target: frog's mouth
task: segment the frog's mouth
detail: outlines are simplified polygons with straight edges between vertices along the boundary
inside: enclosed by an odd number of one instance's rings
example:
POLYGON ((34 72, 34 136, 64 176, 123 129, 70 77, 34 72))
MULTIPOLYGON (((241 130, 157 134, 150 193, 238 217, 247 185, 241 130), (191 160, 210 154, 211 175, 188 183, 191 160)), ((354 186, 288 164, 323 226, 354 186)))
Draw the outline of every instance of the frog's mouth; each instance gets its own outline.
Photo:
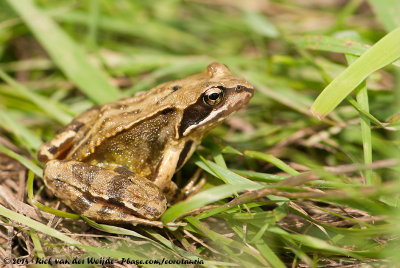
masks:
POLYGON ((224 95, 224 100, 217 105, 213 106, 207 105, 203 100, 203 95, 200 96, 197 102, 188 107, 184 112, 181 123, 179 127, 179 136, 182 137, 186 136, 194 131, 201 130, 202 132, 212 128, 234 112, 245 106, 247 104, 254 94, 254 89, 240 85, 233 88, 224 88, 222 87, 224 95))

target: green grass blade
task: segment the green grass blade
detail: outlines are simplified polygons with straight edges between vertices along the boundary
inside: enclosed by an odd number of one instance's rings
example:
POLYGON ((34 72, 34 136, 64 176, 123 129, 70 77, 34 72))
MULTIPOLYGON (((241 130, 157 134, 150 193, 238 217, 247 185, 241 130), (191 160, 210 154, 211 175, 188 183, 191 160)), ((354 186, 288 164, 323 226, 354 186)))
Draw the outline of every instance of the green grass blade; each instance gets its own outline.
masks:
POLYGON ((16 160, 29 169, 38 176, 41 177, 43 176, 43 172, 41 168, 36 165, 30 160, 21 155, 20 155, 16 153, 4 146, 0 145, 0 151, 12 158, 16 160))
POLYGON ((221 152, 219 151, 213 151, 212 153, 215 163, 220 166, 227 169, 227 166, 223 156, 221 152))
MULTIPOLYGON (((217 244, 219 248, 223 248, 229 254, 228 258, 236 259, 237 257, 232 250, 237 249, 242 251, 253 257, 263 265, 260 267, 270 267, 267 261, 264 256, 255 250, 249 245, 240 243, 232 239, 226 237, 210 229, 203 223, 196 218, 191 216, 187 217, 188 222, 201 232, 208 238, 217 244)), ((246 262, 250 260, 241 259, 237 261, 242 261, 246 262)), ((251 263, 254 265, 256 263, 251 263)), ((243 263, 242 266, 243 268, 243 263)))
MULTIPOLYGON (((353 40, 335 38, 335 37, 319 35, 306 35, 304 36, 299 36, 291 37, 290 41, 292 41, 297 47, 305 49, 314 50, 333 52, 356 55, 360 56, 371 47, 369 45, 363 44, 353 40)), ((394 62, 393 61, 393 65, 400 67, 400 61, 398 60, 394 62)))
POLYGON ((30 150, 36 150, 42 143, 42 141, 31 132, 31 131, 20 124, 6 112, 4 110, 0 109, 0 126, 11 133, 16 136, 23 145, 26 148, 30 150))
POLYGON ((312 113, 319 118, 322 118, 330 112, 354 89, 373 72, 391 63, 400 57, 400 27, 385 36, 374 45, 329 84, 322 92, 315 101, 311 108, 312 113))
POLYGON ((195 260, 198 259, 202 259, 199 257, 189 253, 190 252, 185 251, 178 247, 171 241, 167 239, 163 236, 157 232, 153 229, 147 229, 146 232, 154 238, 161 242, 162 244, 168 248, 177 252, 183 257, 189 259, 195 260))
POLYGON ((237 174, 247 177, 254 181, 257 181, 271 183, 279 182, 287 178, 289 176, 283 176, 258 172, 243 170, 239 170, 233 169, 231 170, 237 174))
POLYGON ((156 246, 156 243, 150 239, 136 232, 135 231, 120 227, 111 225, 97 223, 94 221, 86 217, 82 216, 82 220, 83 219, 91 226, 103 232, 111 233, 115 234, 131 236, 139 238, 155 244, 156 246))
POLYGON ((45 111, 48 115, 62 124, 67 124, 72 120, 72 116, 67 114, 57 107, 57 105, 50 100, 46 100, 45 98, 26 88, 13 79, 0 69, 0 77, 17 91, 23 95, 24 95, 34 103, 38 106, 37 107, 45 111))
POLYGON ((396 0, 368 0, 368 1, 372 6, 378 18, 388 32, 395 29, 395 28, 400 26, 400 16, 399 18, 400 10, 400 1, 396 0))
POLYGON ((305 246, 323 251, 332 252, 332 253, 346 255, 351 256, 357 258, 361 258, 361 257, 349 250, 343 249, 339 247, 332 245, 326 241, 319 238, 316 238, 311 236, 300 234, 291 234, 278 227, 273 227, 267 230, 271 232, 278 234, 282 236, 282 238, 288 239, 290 241, 296 241, 300 243, 304 246, 305 246))
MULTIPOLYGON (((40 240, 35 230, 31 229, 30 232, 29 231, 33 243, 35 247, 35 252, 37 257, 41 258, 45 257, 43 249, 41 245, 40 240)), ((49 265, 48 267, 50 267, 49 265)))
POLYGON ((176 204, 172 206, 162 215, 161 220, 166 223, 172 221, 176 219, 185 213, 195 209, 214 202, 225 198, 244 190, 252 190, 261 188, 256 184, 252 186, 252 187, 246 184, 239 184, 233 185, 227 184, 219 186, 203 191, 184 201, 176 204))
MULTIPOLYGON (((364 164, 368 164, 372 163, 372 151, 371 128, 371 124, 370 119, 363 116, 360 116, 361 131, 361 135, 363 144, 364 164)), ((357 102, 362 110, 369 114, 369 110, 368 93, 365 80, 356 89, 356 94, 357 102)), ((366 185, 372 185, 372 170, 366 169, 364 172, 366 181, 366 185)), ((349 55, 346 55, 346 58, 350 64, 355 61, 357 57, 349 55)))
POLYGON ((259 251, 264 257, 271 265, 272 267, 279 268, 285 268, 286 266, 282 261, 274 252, 268 245, 266 242, 265 244, 263 240, 259 240, 261 241, 256 243, 256 247, 259 251))
POLYGON ((100 17, 100 2, 96 0, 91 0, 90 3, 90 13, 89 20, 88 24, 89 32, 87 39, 88 43, 92 46, 95 47, 97 46, 98 32, 100 17))
MULTIPOLYGON (((383 124, 376 118, 367 111, 360 103, 355 101, 353 98, 349 97, 347 97, 347 100, 360 114, 362 116, 369 119, 369 121, 375 124, 381 128, 385 128, 387 127, 383 124)), ((365 86, 365 82, 359 85, 361 86, 365 86)), ((357 93, 358 91, 357 89, 360 87, 357 87, 356 90, 357 93)))
POLYGON ((20 0, 16 1, 8 0, 7 1, 21 17, 25 22, 41 44, 49 54, 57 65, 69 79, 73 81, 82 91, 96 103, 102 103, 117 99, 120 95, 118 90, 109 83, 106 76, 89 62, 85 53, 60 27, 43 12, 35 6, 32 0, 20 0))
POLYGON ((348 40, 335 38, 330 36, 314 35, 306 35, 304 36, 296 36, 291 38, 291 41, 294 42, 297 47, 307 49, 313 50, 317 50, 341 53, 357 55, 361 55, 370 47, 368 46, 352 40, 348 40))
POLYGON ((284 171, 293 176, 300 174, 300 173, 289 166, 281 160, 273 156, 272 155, 254 151, 245 151, 245 155, 253 158, 262 160, 270 163, 274 165, 284 171))
POLYGON ((304 114, 311 117, 311 114, 308 109, 308 108, 311 103, 311 100, 309 105, 305 105, 306 100, 302 95, 296 92, 291 89, 281 87, 277 89, 277 88, 272 89, 266 86, 265 85, 265 81, 262 81, 262 78, 254 76, 252 82, 255 87, 261 93, 271 98, 280 103, 304 114))
POLYGON ((28 198, 30 199, 31 203, 38 207, 40 209, 44 211, 60 217, 67 218, 76 219, 74 220, 80 219, 80 215, 67 212, 58 210, 44 205, 36 200, 34 196, 33 191, 34 175, 31 169, 28 174, 27 188, 28 190, 28 198))
POLYGON ((254 187, 263 188, 261 187, 263 186, 256 182, 247 179, 231 171, 212 162, 207 160, 200 156, 203 162, 199 161, 194 162, 200 167, 212 175, 219 178, 223 181, 228 184, 237 185, 241 184, 239 185, 247 186, 252 188, 254 187))
POLYGON ((275 38, 279 36, 280 34, 278 30, 266 17, 266 16, 260 13, 248 11, 244 13, 244 20, 247 24, 250 29, 259 35, 271 38, 275 38))
MULTIPOLYGON (((203 40, 195 35, 190 34, 175 27, 172 27, 165 23, 161 23, 149 19, 144 22, 140 17, 135 19, 134 15, 127 21, 117 16, 102 15, 97 26, 99 30, 131 36, 139 38, 143 40, 147 40, 148 42, 168 47, 169 49, 179 51, 184 51, 189 48, 193 50, 202 49, 205 45, 203 40), (142 27, 145 22, 146 27, 142 27)), ((68 22, 83 25, 87 25, 87 14, 76 10, 72 10, 64 13, 55 14, 54 18, 62 22, 68 22)))
POLYGON ((0 215, 6 217, 31 228, 35 230, 39 231, 48 235, 56 238, 67 243, 75 245, 79 245, 81 244, 77 241, 52 228, 32 219, 31 219, 16 212, 10 210, 1 205, 0 206, 0 215))

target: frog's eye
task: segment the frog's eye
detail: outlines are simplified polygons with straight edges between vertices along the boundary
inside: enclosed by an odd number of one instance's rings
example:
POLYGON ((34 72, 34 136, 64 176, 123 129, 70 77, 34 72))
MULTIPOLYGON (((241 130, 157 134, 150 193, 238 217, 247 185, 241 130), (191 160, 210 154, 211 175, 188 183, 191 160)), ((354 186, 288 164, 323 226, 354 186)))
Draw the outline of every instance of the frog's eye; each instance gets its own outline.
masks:
POLYGON ((211 106, 214 106, 218 104, 223 100, 224 94, 224 93, 221 87, 215 87, 208 89, 204 94, 203 99, 205 103, 211 106))

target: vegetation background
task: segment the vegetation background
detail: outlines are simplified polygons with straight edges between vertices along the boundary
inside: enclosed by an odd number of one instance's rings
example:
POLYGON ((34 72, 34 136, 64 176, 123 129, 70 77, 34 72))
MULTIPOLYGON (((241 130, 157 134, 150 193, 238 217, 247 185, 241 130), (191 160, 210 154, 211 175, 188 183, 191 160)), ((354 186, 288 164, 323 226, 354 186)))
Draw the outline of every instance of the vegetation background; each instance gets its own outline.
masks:
POLYGON ((207 267, 227 266, 256 267, 354 267, 367 263, 374 267, 399 263, 399 145, 400 64, 397 60, 400 56, 400 0, 326 0, 316 1, 294 0, 258 0, 240 1, 218 0, 111 1, 99 0, 76 1, 66 0, 2 0, 0 4, 0 198, 0 263, 13 259, 23 264, 35 257, 69 259, 84 256, 139 259, 204 260, 207 267), (98 224, 70 213, 43 187, 41 166, 35 158, 37 147, 78 114, 96 104, 104 103, 148 89, 164 81, 178 79, 201 71, 212 61, 224 62, 234 74, 247 78, 255 87, 256 93, 246 111, 240 112, 210 133, 197 153, 175 178, 183 184, 199 166, 208 180, 203 191, 183 202, 170 207, 161 219, 164 223, 176 220, 188 224, 177 229, 140 227, 124 228, 98 224))

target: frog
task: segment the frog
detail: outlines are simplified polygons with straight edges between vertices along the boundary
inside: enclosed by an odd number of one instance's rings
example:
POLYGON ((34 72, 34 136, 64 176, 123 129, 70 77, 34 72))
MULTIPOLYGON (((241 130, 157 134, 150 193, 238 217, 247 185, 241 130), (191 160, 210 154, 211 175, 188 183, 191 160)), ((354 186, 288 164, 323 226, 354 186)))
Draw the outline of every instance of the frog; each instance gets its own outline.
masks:
POLYGON ((160 218, 180 190, 172 179, 173 175, 187 162, 205 135, 231 114, 245 107, 254 94, 254 87, 244 79, 233 75, 223 63, 213 62, 201 73, 195 74, 183 79, 163 83, 148 91, 112 102, 96 106, 77 116, 52 139, 39 147, 36 158, 44 164, 43 176, 46 187, 59 199, 74 211, 97 222, 113 224, 139 224, 162 227, 160 218))

